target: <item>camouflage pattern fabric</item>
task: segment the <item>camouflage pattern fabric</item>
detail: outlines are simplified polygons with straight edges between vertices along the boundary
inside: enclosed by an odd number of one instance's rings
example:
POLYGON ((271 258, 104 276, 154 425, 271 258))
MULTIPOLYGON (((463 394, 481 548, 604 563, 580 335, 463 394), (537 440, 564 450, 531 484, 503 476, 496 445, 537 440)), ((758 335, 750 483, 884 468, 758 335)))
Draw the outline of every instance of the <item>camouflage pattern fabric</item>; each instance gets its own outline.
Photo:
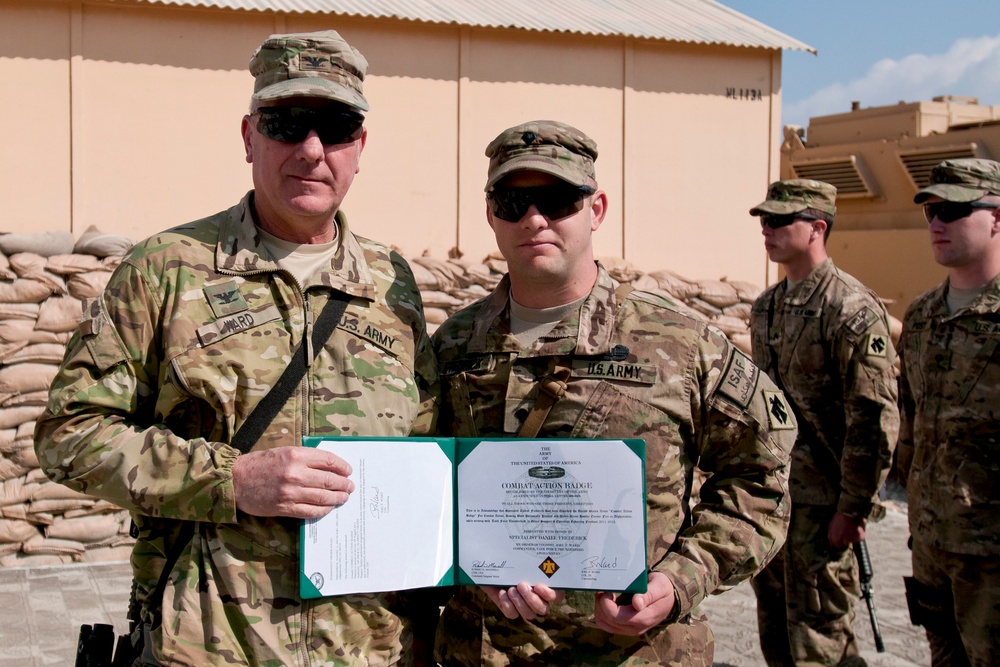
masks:
MULTIPOLYGON (((298 595, 299 520, 250 516, 236 511, 231 470, 239 452, 226 444, 281 373, 334 288, 351 296, 341 323, 323 348, 310 351, 316 357, 305 377, 254 449, 300 446, 302 435, 363 435, 398 436, 434 430, 436 368, 422 317, 422 302, 407 263, 384 246, 353 235, 339 212, 341 247, 318 282, 301 287, 266 256, 252 220, 251 193, 237 206, 208 218, 155 235, 135 247, 119 267, 69 345, 44 414, 37 422, 36 449, 41 467, 52 480, 130 509, 140 531, 131 559, 141 602, 153 590, 182 521, 197 521, 194 538, 180 556, 163 598, 162 623, 151 632, 155 660, 166 665, 386 665, 398 662, 411 641, 406 620, 394 612, 396 601, 390 595, 355 595, 304 601, 298 595)), ((143 609, 144 621, 152 622, 151 610, 143 609)))
POLYGON ((890 337, 887 311, 875 294, 827 259, 790 290, 784 280, 767 289, 755 302, 751 315, 751 332, 754 360, 768 376, 777 378, 796 414, 800 431, 794 448, 790 485, 793 502, 815 505, 835 505, 847 516, 866 518, 871 514, 879 490, 888 473, 899 427, 896 378, 894 368, 895 352, 890 337))
POLYGON ((834 549, 829 544, 826 532, 835 512, 834 506, 813 506, 797 504, 793 501, 791 522, 785 547, 752 582, 758 603, 757 608, 761 650, 768 665, 820 665, 863 664, 853 625, 855 614, 854 605, 861 594, 855 557, 851 548, 834 549))
POLYGON ((811 211, 831 223, 836 213, 836 187, 825 182, 808 179, 791 179, 775 182, 770 185, 765 201, 750 209, 750 216, 759 216, 765 214, 774 214, 783 215, 811 211))
MULTIPOLYGON (((913 560, 914 576, 935 588, 953 587, 956 604, 955 617, 944 621, 957 627, 973 665, 994 665, 1000 663, 1000 632, 995 624, 1000 616, 1000 582, 997 563, 1000 552, 1000 429, 997 412, 1000 383, 1000 275, 987 285, 972 305, 950 314, 946 302, 947 282, 915 299, 906 312, 900 346, 901 365, 900 394, 902 424, 899 441, 899 475, 906 484, 910 530, 914 541, 913 560)), ((928 633, 933 657, 950 643, 928 633)))
POLYGON ((592 185, 595 177, 594 163, 598 155, 596 143, 581 131, 567 124, 549 120, 541 120, 525 123, 505 130, 488 145, 485 155, 490 159, 485 190, 489 191, 503 178, 515 171, 528 169, 549 174, 576 186, 592 185))
MULTIPOLYGON (((827 507, 829 519, 836 511, 862 520, 877 512, 877 494, 888 473, 899 427, 893 345, 889 335, 888 314, 877 296, 827 259, 791 289, 784 280, 768 289, 756 300, 750 317, 754 360, 781 385, 796 415, 800 431, 792 454, 790 485, 793 506, 827 507)), ((781 632, 759 622, 763 648, 769 665, 787 664, 791 656, 826 656, 819 664, 836 665, 845 656, 857 653, 853 633, 844 630, 851 622, 860 593, 856 578, 849 581, 840 576, 853 561, 852 553, 832 555, 813 545, 807 545, 816 560, 809 566, 801 564, 806 555, 793 553, 798 544, 789 539, 783 553, 784 566, 804 570, 827 568, 828 575, 822 587, 798 586, 781 594, 760 594, 767 587, 774 589, 793 575, 773 572, 758 592, 759 619, 785 617, 784 608, 825 610, 817 616, 788 612, 790 654, 778 659, 772 636, 781 632), (793 624, 816 621, 810 633, 793 624), (840 613, 842 621, 829 620, 840 613)), ((825 527, 816 537, 825 541, 825 527)))
POLYGON ((479 589, 463 588, 446 606, 437 631, 436 654, 443 665, 711 665, 712 638, 696 607, 709 594, 735 585, 756 573, 781 545, 788 524, 787 461, 795 433, 795 422, 777 388, 718 331, 680 311, 668 298, 635 290, 619 303, 615 295, 616 284, 601 266, 596 283, 579 310, 563 320, 549 333, 524 350, 509 330, 509 277, 505 277, 491 295, 458 312, 440 327, 433 338, 442 378, 441 429, 455 436, 514 436, 540 393, 537 381, 561 365, 573 369, 565 396, 553 404, 538 437, 604 438, 643 437, 647 445, 648 551, 649 567, 670 577, 676 592, 675 618, 640 637, 613 635, 598 629, 593 619, 594 592, 567 592, 567 601, 536 621, 507 620, 479 589), (692 508, 692 480, 696 465, 707 474, 697 505, 692 508))
POLYGON ((950 613, 936 620, 933 628, 924 626, 930 648, 932 665, 950 667, 969 665, 988 667, 1000 664, 1000 569, 1000 560, 995 557, 960 554, 939 549, 915 536, 912 545, 913 573, 916 578, 933 589, 944 592, 944 596, 953 603, 950 613))
POLYGON ((1000 555, 1000 422, 997 415, 1000 381, 1000 276, 987 285, 974 303, 950 315, 946 302, 947 283, 915 299, 906 312, 900 342, 901 372, 900 385, 902 426, 899 441, 899 472, 907 487, 909 522, 912 535, 948 552, 995 557, 1000 555))

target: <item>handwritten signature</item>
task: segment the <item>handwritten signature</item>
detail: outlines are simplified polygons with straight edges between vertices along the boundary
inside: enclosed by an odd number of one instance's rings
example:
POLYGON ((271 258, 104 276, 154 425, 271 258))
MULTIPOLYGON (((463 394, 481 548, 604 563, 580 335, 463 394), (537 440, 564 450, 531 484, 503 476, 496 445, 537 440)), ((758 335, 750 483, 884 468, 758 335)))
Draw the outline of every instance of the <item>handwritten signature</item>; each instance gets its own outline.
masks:
POLYGON ((494 570, 505 569, 507 566, 507 561, 503 560, 498 563, 494 561, 477 560, 473 560, 472 563, 473 568, 481 570, 494 570))
POLYGON ((592 556, 582 561, 584 571, 585 570, 618 569, 618 558, 616 557, 610 560, 603 556, 592 556))
POLYGON ((372 497, 371 501, 369 503, 369 510, 372 517, 376 519, 380 518, 381 512, 381 494, 378 487, 372 487, 371 493, 372 497))

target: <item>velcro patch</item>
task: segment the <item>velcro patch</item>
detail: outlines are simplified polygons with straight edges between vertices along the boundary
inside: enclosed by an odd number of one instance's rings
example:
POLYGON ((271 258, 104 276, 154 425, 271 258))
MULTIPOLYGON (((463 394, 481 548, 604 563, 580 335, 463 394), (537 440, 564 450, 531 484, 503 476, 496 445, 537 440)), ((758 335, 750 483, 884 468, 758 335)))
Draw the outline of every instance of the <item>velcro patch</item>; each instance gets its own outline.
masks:
POLYGON ((282 317, 276 305, 272 304, 258 312, 247 311, 220 318, 213 322, 198 328, 197 333, 202 345, 209 345, 229 336, 272 321, 278 320, 282 317))
POLYGON ((781 391, 772 391, 764 390, 762 393, 767 407, 767 411, 770 430, 790 430, 795 428, 791 410, 784 395, 781 391))
POLYGON ((879 315, 868 307, 864 307, 859 311, 847 322, 845 326, 856 335, 859 336, 869 328, 879 319, 879 315))
POLYGON ((1000 323, 980 321, 976 321, 973 329, 976 334, 1000 334, 1000 323))
POLYGON ((719 386, 718 392, 732 402, 743 409, 748 407, 756 390, 760 372, 758 368, 746 354, 739 350, 734 348, 727 364, 722 381, 719 386))
POLYGON ((216 318, 223 318, 229 315, 249 310, 249 306, 244 299, 235 280, 231 280, 225 283, 207 286, 202 289, 205 294, 216 318))
POLYGON ((657 370, 656 365, 628 363, 603 359, 598 360, 574 360, 572 371, 574 377, 606 379, 612 379, 648 385, 656 384, 657 370))
POLYGON ((492 371, 495 367, 495 358, 491 355, 483 355, 475 357, 459 359, 447 362, 443 366, 441 373, 442 376, 447 376, 456 375, 466 372, 473 372, 492 371))
POLYGON ((867 338, 865 352, 866 356, 875 357, 885 357, 889 346, 888 339, 886 335, 871 333, 867 338))

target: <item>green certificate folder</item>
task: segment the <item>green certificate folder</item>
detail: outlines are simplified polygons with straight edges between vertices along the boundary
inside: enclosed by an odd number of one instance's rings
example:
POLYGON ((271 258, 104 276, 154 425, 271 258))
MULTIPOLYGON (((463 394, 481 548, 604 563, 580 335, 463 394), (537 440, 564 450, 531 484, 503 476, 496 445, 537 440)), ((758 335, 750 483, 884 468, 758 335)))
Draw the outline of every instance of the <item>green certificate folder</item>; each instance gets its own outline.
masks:
POLYGON ((640 592, 646 591, 645 442, 640 440, 305 437, 302 444, 329 450, 351 463, 355 489, 347 502, 320 519, 302 522, 300 550, 300 585, 302 598, 452 585, 512 586, 522 581, 558 588, 640 592))

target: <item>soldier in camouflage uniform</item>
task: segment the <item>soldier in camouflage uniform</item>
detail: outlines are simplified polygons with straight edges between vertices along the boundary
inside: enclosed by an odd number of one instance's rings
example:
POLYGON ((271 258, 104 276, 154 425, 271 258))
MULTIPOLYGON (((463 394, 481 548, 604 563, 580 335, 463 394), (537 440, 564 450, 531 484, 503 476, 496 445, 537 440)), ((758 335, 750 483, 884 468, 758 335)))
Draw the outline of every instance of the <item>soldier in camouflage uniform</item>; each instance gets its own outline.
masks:
POLYGON ((596 144, 577 129, 552 121, 535 121, 503 131, 488 147, 487 217, 510 270, 492 294, 454 315, 435 333, 434 342, 443 374, 442 429, 456 436, 515 436, 537 414, 542 378, 565 378, 565 392, 544 415, 537 437, 645 438, 648 505, 648 591, 627 601, 607 592, 553 590, 524 582, 508 589, 465 587, 446 605, 439 626, 435 653, 442 665, 712 665, 712 633, 697 605, 709 594, 731 587, 755 573, 781 547, 788 517, 786 466, 796 427, 782 394, 721 332, 682 312, 667 295, 621 288, 594 259, 591 238, 607 213, 607 195, 595 186, 596 144), (695 507, 691 501, 696 466, 709 475, 695 507))
POLYGON ((914 580, 906 587, 912 615, 925 627, 934 665, 1000 665, 1000 414, 1000 204, 1000 163, 979 158, 943 161, 932 170, 931 184, 916 195, 915 202, 924 205, 934 259, 949 271, 945 282, 914 300, 906 311, 900 345, 901 373, 900 385, 902 422, 898 455, 899 473, 907 488, 914 580))
POLYGON ((129 509, 139 530, 132 560, 146 637, 142 665, 390 665, 410 655, 411 625, 391 595, 354 595, 303 601, 298 590, 300 520, 322 516, 345 501, 353 488, 348 464, 333 454, 301 446, 301 436, 401 436, 434 430, 436 370, 415 282, 406 261, 385 246, 353 234, 340 207, 355 174, 366 137, 362 112, 368 109, 362 90, 367 61, 334 31, 270 36, 254 54, 249 66, 256 79, 250 114, 242 119, 242 133, 256 188, 229 210, 155 235, 132 248, 73 338, 35 433, 40 465, 51 479, 129 509), (309 366, 305 377, 249 453, 243 454, 228 444, 258 402, 270 390, 300 344, 307 345, 309 366), (317 348, 304 343, 319 312, 336 292, 348 299, 347 310, 327 343, 317 348), (198 522, 169 575, 161 606, 147 605, 183 524, 198 522))
POLYGON ((794 410, 800 428, 793 452, 790 479, 792 515, 787 541, 780 554, 752 581, 757 598, 761 648, 768 665, 864 665, 853 629, 854 609, 861 595, 852 544, 865 538, 865 524, 878 509, 877 494, 888 473, 899 425, 893 346, 889 334, 888 313, 877 296, 854 278, 835 267, 824 246, 834 220, 836 189, 827 183, 800 179, 772 183, 765 201, 749 211, 760 218, 767 256, 784 267, 786 278, 765 291, 755 303, 750 317, 754 361, 783 389, 794 410))

